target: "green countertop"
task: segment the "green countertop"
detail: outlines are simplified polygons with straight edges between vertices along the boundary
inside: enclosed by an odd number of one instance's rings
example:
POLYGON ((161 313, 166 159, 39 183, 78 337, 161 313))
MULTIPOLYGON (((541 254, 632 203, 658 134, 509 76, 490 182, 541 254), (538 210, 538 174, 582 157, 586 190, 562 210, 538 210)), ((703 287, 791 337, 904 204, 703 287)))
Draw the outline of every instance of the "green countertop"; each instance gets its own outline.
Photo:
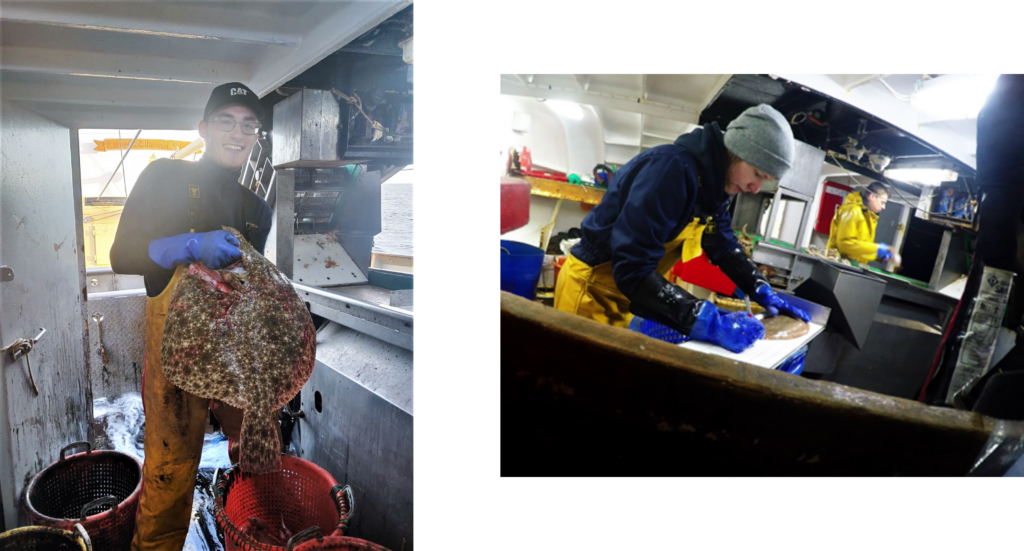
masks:
POLYGON ((887 272, 870 266, 859 266, 875 273, 888 277, 894 278, 925 289, 928 289, 928 284, 917 280, 896 274, 887 272))
MULTIPOLYGON (((868 265, 861 265, 855 261, 851 261, 852 266, 861 268, 880 275, 886 277, 897 279, 924 289, 928 289, 928 284, 924 282, 875 268, 868 265)), ((797 250, 795 246, 791 244, 772 239, 766 240, 773 245, 793 250, 797 250)), ((766 239, 760 236, 754 236, 753 240, 755 244, 766 239)), ((811 254, 805 249, 801 248, 799 251, 805 254, 811 254)))
MULTIPOLYGON (((793 250, 796 250, 794 245, 772 239, 766 240, 771 244, 793 250)), ((752 236, 752 240, 755 244, 766 239, 760 236, 752 236)), ((806 250, 801 251, 806 253, 806 250)))

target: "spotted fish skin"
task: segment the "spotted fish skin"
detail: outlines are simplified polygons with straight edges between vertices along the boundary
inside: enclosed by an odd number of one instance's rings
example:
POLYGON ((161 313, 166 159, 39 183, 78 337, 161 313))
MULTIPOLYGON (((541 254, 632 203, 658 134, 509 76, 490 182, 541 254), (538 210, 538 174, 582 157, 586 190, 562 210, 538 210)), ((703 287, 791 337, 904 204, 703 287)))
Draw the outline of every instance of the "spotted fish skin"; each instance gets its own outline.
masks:
POLYGON ((315 360, 316 333, 312 320, 304 304, 291 285, 269 261, 260 254, 234 228, 222 227, 237 237, 242 256, 241 261, 222 270, 211 270, 198 262, 189 265, 172 292, 161 349, 162 365, 166 378, 180 389, 203 398, 216 399, 243 410, 239 464, 244 473, 260 474, 280 470, 280 439, 277 411, 299 392, 311 374, 315 360))

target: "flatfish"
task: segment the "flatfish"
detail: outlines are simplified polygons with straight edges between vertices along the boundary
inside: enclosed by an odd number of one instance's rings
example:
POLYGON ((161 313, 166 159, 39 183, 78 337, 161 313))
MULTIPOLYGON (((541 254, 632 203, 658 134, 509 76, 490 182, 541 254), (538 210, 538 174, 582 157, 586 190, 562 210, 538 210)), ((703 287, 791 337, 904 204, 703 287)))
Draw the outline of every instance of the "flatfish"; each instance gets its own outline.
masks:
POLYGON ((288 281, 233 228, 223 227, 238 238, 242 259, 223 270, 210 270, 197 261, 187 267, 172 293, 162 343, 161 357, 165 377, 180 389, 203 398, 216 399, 243 410, 239 464, 244 473, 259 474, 280 470, 280 437, 277 419, 280 408, 300 391, 312 372, 315 356, 316 333, 312 320, 304 304, 288 281))
POLYGON ((783 315, 765 318, 762 320, 765 330, 765 340, 785 340, 797 338, 806 334, 809 330, 808 324, 798 319, 783 315))

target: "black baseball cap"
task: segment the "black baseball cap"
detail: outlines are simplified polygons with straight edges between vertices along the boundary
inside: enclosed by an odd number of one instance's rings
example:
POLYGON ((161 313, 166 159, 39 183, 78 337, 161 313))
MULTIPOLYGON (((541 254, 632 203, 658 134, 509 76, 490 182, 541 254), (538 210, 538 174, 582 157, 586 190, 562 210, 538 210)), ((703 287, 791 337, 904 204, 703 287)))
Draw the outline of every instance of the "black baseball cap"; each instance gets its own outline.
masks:
POLYGON ((232 82, 217 86, 212 92, 206 106, 203 116, 204 120, 214 111, 225 105, 235 103, 244 105, 252 110, 259 121, 265 117, 265 110, 261 104, 258 96, 249 88, 243 84, 238 82, 232 82))

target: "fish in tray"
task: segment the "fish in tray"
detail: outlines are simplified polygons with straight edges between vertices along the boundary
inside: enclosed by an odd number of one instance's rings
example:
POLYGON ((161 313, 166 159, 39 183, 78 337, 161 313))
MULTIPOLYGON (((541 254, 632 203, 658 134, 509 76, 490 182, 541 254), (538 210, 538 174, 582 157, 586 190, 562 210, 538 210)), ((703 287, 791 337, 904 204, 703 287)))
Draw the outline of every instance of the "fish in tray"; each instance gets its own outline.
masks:
POLYGON ((223 227, 238 238, 242 259, 223 270, 211 270, 197 262, 188 266, 172 293, 162 345, 162 363, 165 375, 178 388, 203 398, 214 399, 243 410, 240 447, 240 468, 244 473, 261 474, 280 470, 280 438, 277 418, 279 409, 299 392, 311 374, 315 359, 316 331, 304 303, 287 280, 233 228, 223 227))

